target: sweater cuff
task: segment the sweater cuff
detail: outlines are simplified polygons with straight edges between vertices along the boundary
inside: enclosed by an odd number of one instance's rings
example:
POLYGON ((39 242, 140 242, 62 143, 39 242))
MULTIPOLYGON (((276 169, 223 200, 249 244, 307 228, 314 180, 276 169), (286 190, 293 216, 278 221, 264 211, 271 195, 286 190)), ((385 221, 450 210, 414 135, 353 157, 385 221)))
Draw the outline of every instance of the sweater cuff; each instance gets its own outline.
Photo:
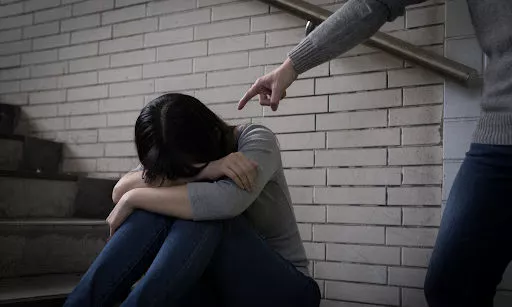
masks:
POLYGON ((289 57, 293 64, 294 69, 299 75, 318 65, 322 64, 322 60, 318 56, 320 53, 308 37, 306 37, 293 49, 288 53, 288 57, 289 57))

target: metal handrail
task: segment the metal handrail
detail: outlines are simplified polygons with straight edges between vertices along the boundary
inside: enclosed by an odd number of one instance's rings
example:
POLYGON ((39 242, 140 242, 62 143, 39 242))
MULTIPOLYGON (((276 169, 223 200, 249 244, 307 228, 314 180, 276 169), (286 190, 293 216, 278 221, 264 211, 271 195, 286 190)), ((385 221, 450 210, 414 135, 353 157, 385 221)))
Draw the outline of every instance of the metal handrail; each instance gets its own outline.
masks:
MULTIPOLYGON (((382 32, 378 32, 364 43, 369 46, 378 48, 391 54, 412 62, 450 78, 468 87, 472 87, 480 85, 482 80, 477 70, 465 65, 421 48, 402 40, 382 32)), ((328 10, 301 0, 259 0, 281 9, 291 14, 307 20, 317 25, 326 20, 332 13, 328 10)))

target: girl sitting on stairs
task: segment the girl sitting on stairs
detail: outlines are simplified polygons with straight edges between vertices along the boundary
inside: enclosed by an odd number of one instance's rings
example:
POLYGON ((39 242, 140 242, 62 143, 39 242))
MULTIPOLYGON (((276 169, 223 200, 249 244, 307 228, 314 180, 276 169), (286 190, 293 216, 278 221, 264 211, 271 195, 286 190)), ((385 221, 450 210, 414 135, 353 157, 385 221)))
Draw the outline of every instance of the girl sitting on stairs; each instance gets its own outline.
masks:
POLYGON ((318 286, 308 274, 308 264, 295 219, 276 138, 270 130, 260 125, 229 126, 195 98, 180 94, 167 94, 157 98, 144 107, 135 123, 135 140, 141 167, 121 177, 113 192, 114 208, 107 220, 111 229, 111 238, 67 300, 65 306, 133 306, 231 306, 235 307, 266 306, 296 306, 313 307, 319 305, 320 297, 318 286))

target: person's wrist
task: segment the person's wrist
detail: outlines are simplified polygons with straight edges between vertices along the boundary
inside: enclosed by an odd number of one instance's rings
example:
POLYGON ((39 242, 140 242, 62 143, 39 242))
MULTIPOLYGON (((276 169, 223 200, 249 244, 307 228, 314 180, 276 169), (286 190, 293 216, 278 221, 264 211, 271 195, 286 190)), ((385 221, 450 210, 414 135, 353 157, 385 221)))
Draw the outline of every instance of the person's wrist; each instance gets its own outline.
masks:
POLYGON ((211 180, 215 179, 211 177, 213 177, 216 161, 212 161, 208 163, 198 175, 195 179, 198 180, 211 180))
POLYGON ((298 78, 298 74, 295 69, 292 61, 289 57, 282 63, 281 68, 281 69, 286 71, 291 76, 292 80, 296 80, 298 78))
POLYGON ((133 209, 133 200, 137 192, 138 188, 136 188, 126 192, 121 198, 119 202, 122 206, 133 209))
POLYGON ((220 160, 211 161, 205 169, 207 172, 206 171, 207 176, 206 180, 214 180, 218 179, 219 169, 220 163, 222 159, 218 159, 220 160))

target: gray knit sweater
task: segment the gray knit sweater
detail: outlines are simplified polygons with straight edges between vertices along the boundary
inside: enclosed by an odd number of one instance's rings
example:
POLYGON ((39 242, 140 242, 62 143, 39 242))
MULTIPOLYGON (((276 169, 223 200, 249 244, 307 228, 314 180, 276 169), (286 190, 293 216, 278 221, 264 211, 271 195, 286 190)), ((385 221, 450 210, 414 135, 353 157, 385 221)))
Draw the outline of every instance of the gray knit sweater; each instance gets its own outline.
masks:
MULTIPOLYGON (((484 87, 481 105, 482 111, 478 126, 473 137, 473 142, 477 143, 501 145, 512 145, 512 0, 467 0, 478 39, 484 52, 489 58, 484 78, 484 87)), ((345 52, 368 39, 387 21, 391 21, 404 13, 405 6, 422 2, 425 0, 350 0, 318 27, 288 54, 298 74, 302 73, 345 52)))
POLYGON ((241 189, 231 180, 224 178, 214 182, 192 182, 187 185, 194 221, 227 219, 243 214, 258 233, 272 249, 295 266, 301 272, 308 275, 308 263, 296 221, 290 196, 282 165, 281 156, 277 140, 272 131, 262 125, 250 124, 242 128, 237 143, 239 152, 258 164, 258 174, 253 191, 249 192, 241 189))

